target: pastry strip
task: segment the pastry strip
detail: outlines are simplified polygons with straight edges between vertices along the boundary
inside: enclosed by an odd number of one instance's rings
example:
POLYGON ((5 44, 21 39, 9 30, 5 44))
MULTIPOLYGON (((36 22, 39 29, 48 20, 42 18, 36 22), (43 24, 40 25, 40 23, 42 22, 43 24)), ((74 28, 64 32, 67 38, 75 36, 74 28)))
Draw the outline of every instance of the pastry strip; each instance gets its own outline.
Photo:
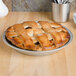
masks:
POLYGON ((38 42, 39 40, 41 47, 42 45, 43 50, 48 50, 52 48, 52 47, 49 40, 48 39, 47 35, 45 34, 40 34, 37 36, 38 42))

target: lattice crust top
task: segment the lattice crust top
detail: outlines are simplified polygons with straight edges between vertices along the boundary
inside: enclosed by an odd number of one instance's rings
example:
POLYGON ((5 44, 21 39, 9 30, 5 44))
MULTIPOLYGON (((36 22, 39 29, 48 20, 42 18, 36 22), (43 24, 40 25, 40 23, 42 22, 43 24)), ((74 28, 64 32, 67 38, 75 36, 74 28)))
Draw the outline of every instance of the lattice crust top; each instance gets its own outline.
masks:
POLYGON ((39 22, 31 21, 27 21, 21 24, 16 24, 8 28, 6 32, 6 37, 11 43, 20 48, 30 50, 44 51, 49 50, 55 49, 60 47, 64 45, 69 41, 70 37, 70 36, 67 30, 64 28, 59 24, 55 23, 51 23, 47 21, 37 21, 39 22))

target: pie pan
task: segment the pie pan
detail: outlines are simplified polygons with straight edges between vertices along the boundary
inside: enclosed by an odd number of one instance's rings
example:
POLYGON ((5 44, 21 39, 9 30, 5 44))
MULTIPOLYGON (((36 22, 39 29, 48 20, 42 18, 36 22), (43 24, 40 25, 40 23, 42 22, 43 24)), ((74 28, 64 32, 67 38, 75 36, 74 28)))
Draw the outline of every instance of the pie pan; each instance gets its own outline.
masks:
POLYGON ((10 47, 23 54, 32 55, 38 56, 39 55, 43 55, 41 56, 45 55, 49 55, 54 53, 60 50, 66 46, 70 43, 72 42, 73 36, 72 32, 70 30, 63 26, 68 32, 70 34, 70 38, 68 42, 63 46, 52 50, 46 51, 35 51, 29 50, 21 49, 9 43, 10 42, 6 39, 5 34, 5 32, 4 32, 2 37, 5 44, 6 44, 10 47))

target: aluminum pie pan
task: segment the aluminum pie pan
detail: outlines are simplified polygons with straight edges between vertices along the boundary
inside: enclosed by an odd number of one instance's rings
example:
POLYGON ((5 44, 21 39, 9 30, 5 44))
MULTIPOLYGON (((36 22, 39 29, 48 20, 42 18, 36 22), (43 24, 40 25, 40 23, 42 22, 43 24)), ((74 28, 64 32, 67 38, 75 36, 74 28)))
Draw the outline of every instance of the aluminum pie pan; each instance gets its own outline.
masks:
POLYGON ((63 46, 52 50, 44 51, 35 51, 29 50, 21 49, 13 45, 8 42, 5 36, 5 32, 3 33, 2 38, 5 44, 14 49, 18 52, 23 53, 21 54, 33 55, 38 56, 49 55, 54 53, 60 50, 65 47, 72 42, 73 38, 73 35, 71 31, 65 27, 63 26, 68 32, 70 34, 70 38, 68 42, 63 46))

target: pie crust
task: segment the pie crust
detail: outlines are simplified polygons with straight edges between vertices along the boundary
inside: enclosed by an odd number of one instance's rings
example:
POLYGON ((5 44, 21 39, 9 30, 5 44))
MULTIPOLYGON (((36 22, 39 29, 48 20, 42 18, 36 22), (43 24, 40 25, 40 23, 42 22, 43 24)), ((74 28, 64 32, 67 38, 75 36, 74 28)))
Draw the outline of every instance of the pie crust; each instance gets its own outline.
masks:
POLYGON ((9 27, 6 31, 6 37, 8 41, 9 41, 14 45, 19 48, 24 49, 35 51, 45 51, 55 49, 65 45, 69 40, 70 38, 70 36, 67 30, 61 25, 56 23, 52 23, 47 21, 37 21, 39 22, 31 21, 27 21, 25 22, 20 24, 16 24, 12 26, 9 27))

